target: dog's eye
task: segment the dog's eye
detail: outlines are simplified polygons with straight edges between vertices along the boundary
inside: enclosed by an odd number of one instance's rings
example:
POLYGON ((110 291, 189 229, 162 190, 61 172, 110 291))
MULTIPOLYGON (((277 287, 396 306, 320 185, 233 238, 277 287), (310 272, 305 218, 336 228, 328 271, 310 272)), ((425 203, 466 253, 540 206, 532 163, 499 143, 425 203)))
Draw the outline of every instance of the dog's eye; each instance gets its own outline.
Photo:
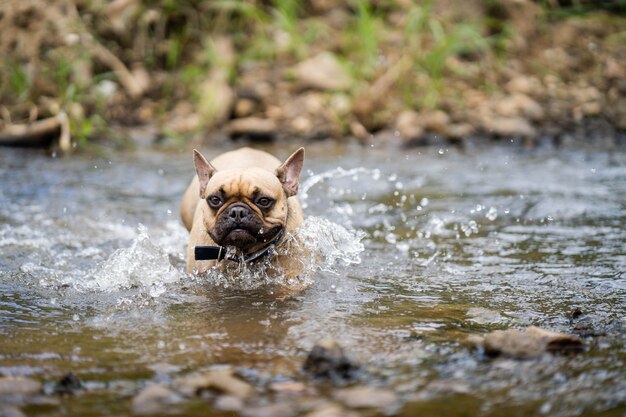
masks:
POLYGON ((208 197, 207 200, 208 205, 213 208, 219 208, 223 203, 223 201, 221 197, 217 195, 213 195, 208 197))
POLYGON ((273 205, 274 201, 274 200, 268 197, 261 197, 256 200, 256 205, 263 209, 267 209, 271 207, 273 205))

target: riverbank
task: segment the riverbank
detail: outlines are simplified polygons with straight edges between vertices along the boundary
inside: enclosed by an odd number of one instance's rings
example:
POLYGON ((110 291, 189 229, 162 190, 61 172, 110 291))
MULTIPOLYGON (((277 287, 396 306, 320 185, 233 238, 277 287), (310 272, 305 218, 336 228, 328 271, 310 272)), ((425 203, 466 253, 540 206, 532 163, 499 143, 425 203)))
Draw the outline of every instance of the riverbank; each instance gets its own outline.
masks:
POLYGON ((41 143, 55 142, 66 150, 96 142, 125 146, 135 143, 127 129, 148 126, 152 143, 166 137, 173 146, 213 142, 224 136, 258 141, 356 138, 365 144, 392 143, 402 146, 462 142, 471 137, 518 140, 530 147, 547 141, 556 144, 596 142, 608 147, 623 144, 626 130, 626 8, 620 3, 577 2, 574 8, 523 0, 509 0, 495 3, 472 1, 459 8, 444 0, 415 4, 401 0, 366 4, 352 1, 340 6, 321 0, 302 3, 284 0, 263 4, 198 1, 187 4, 146 4, 137 0, 120 0, 104 5, 96 1, 32 0, 2 5, 0 52, 6 64, 0 74, 3 107, 0 132, 18 145, 34 122, 48 121, 41 143))

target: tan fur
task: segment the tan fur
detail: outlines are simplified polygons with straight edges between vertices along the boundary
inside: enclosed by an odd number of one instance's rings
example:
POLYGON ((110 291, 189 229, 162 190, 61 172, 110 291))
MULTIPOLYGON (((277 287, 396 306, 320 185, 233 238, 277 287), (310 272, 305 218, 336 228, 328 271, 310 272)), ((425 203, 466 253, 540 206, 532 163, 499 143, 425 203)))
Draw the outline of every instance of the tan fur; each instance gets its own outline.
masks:
MULTIPOLYGON (((303 219, 301 204, 296 196, 288 197, 285 187, 277 178, 277 170, 282 164, 280 160, 265 152, 243 147, 238 150, 225 153, 210 161, 210 166, 214 167, 215 171, 208 182, 204 194, 200 196, 200 181, 198 175, 194 177, 184 194, 180 207, 181 218, 190 235, 187 253, 187 272, 203 272, 215 265, 216 261, 194 261, 194 247, 201 245, 213 246, 217 245, 207 233, 215 227, 216 221, 222 212, 234 203, 244 203, 254 211, 268 228, 279 224, 284 226, 286 232, 276 246, 281 246, 288 235, 299 227, 303 219), (275 199, 275 204, 270 211, 264 212, 254 205, 249 197, 258 189, 275 199), (222 207, 216 211, 210 208, 204 198, 222 189, 228 198, 222 207)), ((296 277, 303 263, 292 257, 276 256, 272 262, 279 263, 289 276, 296 277)), ((264 244, 258 244, 248 252, 253 252, 262 248, 264 244)))

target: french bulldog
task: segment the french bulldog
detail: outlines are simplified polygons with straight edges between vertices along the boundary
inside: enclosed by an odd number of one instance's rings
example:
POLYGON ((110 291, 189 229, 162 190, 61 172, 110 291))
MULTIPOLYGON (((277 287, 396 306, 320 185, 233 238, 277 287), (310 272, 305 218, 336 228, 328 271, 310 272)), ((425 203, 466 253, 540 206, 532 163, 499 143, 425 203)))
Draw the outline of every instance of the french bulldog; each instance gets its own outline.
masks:
POLYGON ((243 148, 216 156, 210 163, 199 151, 194 150, 194 162, 196 174, 184 194, 180 207, 182 221, 190 233, 187 254, 187 271, 191 273, 201 273, 211 268, 231 262, 245 262, 253 267, 258 264, 266 268, 270 267, 289 278, 296 278, 303 267, 294 233, 303 221, 302 207, 297 197, 305 153, 303 147, 297 150, 283 162, 268 153, 250 148, 243 148), (198 253, 203 248, 214 250, 214 256, 204 258, 198 253))

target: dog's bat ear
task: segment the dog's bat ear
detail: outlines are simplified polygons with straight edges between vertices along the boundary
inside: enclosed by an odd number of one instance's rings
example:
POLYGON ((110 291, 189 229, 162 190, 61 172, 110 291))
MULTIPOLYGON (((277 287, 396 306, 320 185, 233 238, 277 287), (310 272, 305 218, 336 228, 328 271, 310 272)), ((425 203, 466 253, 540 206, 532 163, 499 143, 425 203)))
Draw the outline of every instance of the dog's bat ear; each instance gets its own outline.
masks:
POLYGON ((300 148, 292 154, 282 165, 277 168, 276 174, 282 185, 287 197, 290 197, 297 194, 299 189, 299 181, 300 173, 303 167, 305 152, 304 148, 300 148))
POLYGON ((194 149, 194 161, 195 169, 199 179, 200 197, 202 199, 207 185, 210 179, 216 171, 216 170, 206 159, 200 152, 194 149))

